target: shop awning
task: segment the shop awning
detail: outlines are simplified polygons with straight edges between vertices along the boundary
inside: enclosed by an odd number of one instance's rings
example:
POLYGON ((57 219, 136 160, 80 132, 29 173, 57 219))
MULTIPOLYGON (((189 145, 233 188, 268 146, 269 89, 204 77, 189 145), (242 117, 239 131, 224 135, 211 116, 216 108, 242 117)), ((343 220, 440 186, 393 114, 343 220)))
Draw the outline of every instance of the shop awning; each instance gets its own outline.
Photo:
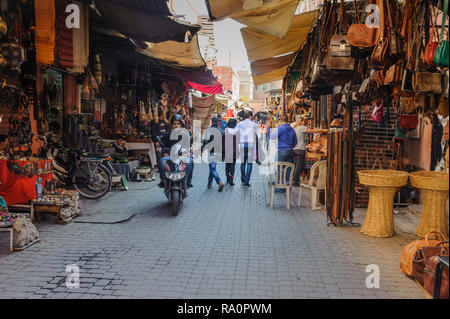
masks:
POLYGON ((241 29, 241 30, 249 61, 265 59, 293 52, 298 51, 305 41, 310 30, 315 23, 318 16, 318 11, 316 10, 294 16, 293 21, 284 39, 282 39, 248 27, 241 29))
POLYGON ((265 59, 255 61, 250 63, 251 69, 251 73, 255 76, 264 74, 281 68, 290 65, 297 54, 295 52, 283 56, 265 59))
POLYGON ((207 66, 201 55, 198 43, 197 35, 195 35, 189 43, 172 41, 166 41, 158 43, 144 42, 147 48, 143 49, 136 47, 137 52, 179 67, 188 68, 201 68, 207 66))
POLYGON ((146 13, 146 14, 168 16, 172 15, 167 5, 167 0, 108 0, 116 5, 125 7, 134 10, 146 13))
POLYGON ((205 0, 211 20, 220 20, 229 17, 252 28, 281 38, 285 36, 290 26, 298 4, 300 0, 267 0, 263 1, 259 0, 205 0))
POLYGON ((272 82, 277 81, 283 79, 287 71, 288 66, 285 66, 278 69, 274 70, 270 72, 259 75, 252 75, 255 87, 263 84, 272 82))
POLYGON ((215 98, 216 102, 217 102, 225 106, 228 106, 228 100, 226 96, 218 95, 216 95, 215 98))
POLYGON ((107 0, 95 0, 95 6, 101 14, 101 17, 106 26, 132 39, 139 41, 146 41, 156 43, 171 40, 173 41, 184 42, 187 35, 194 35, 202 28, 198 25, 193 25, 186 23, 178 22, 167 16, 155 15, 151 15, 124 7, 116 5, 107 0))
POLYGON ((180 69, 170 68, 173 73, 182 80, 186 82, 188 86, 194 89, 204 93, 211 94, 224 94, 223 91, 222 86, 217 80, 209 69, 195 70, 184 70, 180 69))

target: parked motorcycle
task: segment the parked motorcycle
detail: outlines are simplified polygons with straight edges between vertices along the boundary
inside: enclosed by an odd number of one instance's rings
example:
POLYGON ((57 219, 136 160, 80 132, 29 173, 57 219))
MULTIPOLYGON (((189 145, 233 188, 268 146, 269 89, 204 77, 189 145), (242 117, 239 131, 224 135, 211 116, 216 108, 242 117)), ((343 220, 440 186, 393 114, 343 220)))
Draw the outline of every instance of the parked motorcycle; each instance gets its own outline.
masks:
MULTIPOLYGON (((177 216, 181 208, 182 202, 186 198, 187 194, 186 174, 187 164, 187 159, 180 157, 176 159, 171 159, 166 162, 164 170, 165 177, 164 180, 164 192, 172 206, 172 215, 177 216)), ((175 152, 178 152, 181 156, 181 147, 178 143, 174 146, 175 148, 175 152)), ((164 146, 161 140, 158 138, 159 143, 164 146)))
POLYGON ((58 141, 47 134, 40 138, 44 141, 44 146, 42 149, 42 156, 52 161, 54 170, 53 175, 56 182, 63 186, 73 186, 79 192, 82 197, 90 199, 98 199, 105 195, 111 188, 112 176, 112 172, 102 164, 107 160, 110 154, 90 154, 84 151, 74 150, 66 150, 65 157, 62 151, 62 144, 58 141))

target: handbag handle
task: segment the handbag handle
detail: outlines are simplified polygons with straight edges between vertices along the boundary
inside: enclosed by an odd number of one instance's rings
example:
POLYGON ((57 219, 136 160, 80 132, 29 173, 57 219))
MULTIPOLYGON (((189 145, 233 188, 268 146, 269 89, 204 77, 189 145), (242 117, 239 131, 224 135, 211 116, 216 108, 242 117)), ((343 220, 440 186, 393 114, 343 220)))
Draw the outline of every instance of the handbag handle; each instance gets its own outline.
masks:
MULTIPOLYGON (((408 68, 411 61, 412 54, 413 48, 416 38, 419 27, 419 23, 416 23, 416 26, 413 38, 412 44, 410 48, 410 51, 408 57, 407 63, 405 67, 408 68)), ((423 9, 423 2, 419 9, 419 17, 417 21, 417 22, 421 20, 421 17, 423 13, 422 7, 423 9)))
POLYGON ((441 31, 439 41, 439 43, 443 42, 443 37, 445 29, 445 24, 447 15, 448 7, 448 0, 444 0, 443 16, 441 24, 441 31))
POLYGON ((424 238, 425 238, 426 241, 428 246, 429 246, 429 237, 431 234, 435 234, 440 235, 440 236, 443 240, 444 241, 445 241, 445 237, 441 232, 437 231, 431 231, 427 233, 424 238))

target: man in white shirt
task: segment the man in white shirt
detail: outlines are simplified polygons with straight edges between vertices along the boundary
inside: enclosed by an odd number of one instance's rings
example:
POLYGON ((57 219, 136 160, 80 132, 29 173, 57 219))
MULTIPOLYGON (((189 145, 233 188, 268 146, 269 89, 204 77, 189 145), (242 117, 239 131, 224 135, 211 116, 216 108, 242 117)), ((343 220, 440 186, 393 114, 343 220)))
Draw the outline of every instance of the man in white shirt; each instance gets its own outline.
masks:
POLYGON ((258 128, 258 124, 252 121, 253 114, 250 111, 243 114, 243 120, 235 127, 239 129, 240 137, 240 153, 243 156, 241 166, 241 180, 242 184, 246 187, 250 187, 250 180, 254 158, 253 154, 256 143, 255 137, 261 137, 258 128))

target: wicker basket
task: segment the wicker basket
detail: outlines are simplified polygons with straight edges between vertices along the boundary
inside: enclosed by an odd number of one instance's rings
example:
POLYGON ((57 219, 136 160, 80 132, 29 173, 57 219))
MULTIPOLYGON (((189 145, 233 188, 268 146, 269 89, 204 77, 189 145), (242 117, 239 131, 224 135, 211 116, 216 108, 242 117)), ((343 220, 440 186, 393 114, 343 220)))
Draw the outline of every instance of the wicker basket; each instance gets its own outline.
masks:
POLYGON ((409 174, 405 172, 393 170, 365 170, 361 171, 358 171, 359 179, 360 183, 367 186, 390 187, 399 187, 403 186, 407 183, 409 174))
POLYGON ((420 171, 418 172, 414 172, 410 174, 411 184, 415 187, 420 189, 424 189, 440 191, 449 191, 449 173, 429 171, 420 171))

